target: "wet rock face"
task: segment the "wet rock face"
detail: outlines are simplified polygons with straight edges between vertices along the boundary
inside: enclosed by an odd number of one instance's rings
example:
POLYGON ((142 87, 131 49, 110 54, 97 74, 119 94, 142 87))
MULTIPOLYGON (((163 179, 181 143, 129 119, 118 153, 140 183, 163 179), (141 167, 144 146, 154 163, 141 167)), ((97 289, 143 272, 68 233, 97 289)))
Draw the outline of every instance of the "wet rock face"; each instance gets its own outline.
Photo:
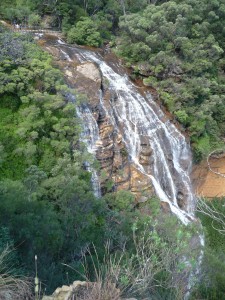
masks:
POLYGON ((101 80, 102 81, 100 72, 98 68, 95 64, 91 62, 88 62, 81 65, 78 65, 76 69, 77 71, 78 72, 84 76, 84 77, 88 78, 93 81, 97 83, 101 84, 101 80))
POLYGON ((179 191, 177 194, 177 200, 178 206, 182 209, 184 209, 186 204, 185 201, 186 197, 184 195, 183 191, 179 191))
MULTIPOLYGON (((150 179, 142 174, 140 171, 135 168, 134 164, 130 161, 127 149, 122 137, 123 133, 123 128, 120 128, 111 123, 111 120, 105 111, 105 107, 109 111, 113 111, 113 107, 117 98, 116 93, 107 86, 105 78, 102 78, 102 101, 104 104, 104 109, 100 102, 96 107, 91 97, 89 103, 93 111, 98 111, 98 117, 97 121, 99 128, 99 133, 101 141, 101 145, 97 148, 96 157, 100 163, 102 173, 104 173, 104 178, 102 178, 102 192, 105 193, 104 184, 111 179, 113 183, 112 190, 129 190, 136 196, 136 200, 141 202, 146 201, 147 197, 153 194, 152 185, 150 179)), ((142 159, 144 164, 149 164, 150 160, 149 157, 151 153, 151 149, 149 145, 143 142, 142 149, 139 160, 142 159)))
POLYGON ((72 80, 73 84, 77 91, 86 95, 88 99, 92 99, 89 102, 93 111, 94 114, 94 111, 96 115, 95 118, 99 117, 98 116, 98 112, 99 98, 100 97, 99 93, 101 86, 101 74, 99 70, 95 64, 91 62, 87 62, 76 66, 73 73, 74 75, 72 80))
MULTIPOLYGON (((79 62, 74 56, 72 60, 68 61, 65 53, 53 47, 48 46, 47 50, 53 54, 62 70, 69 85, 74 88, 80 93, 86 95, 88 105, 92 112, 92 114, 98 125, 99 131, 99 139, 96 143, 96 157, 100 164, 100 174, 102 195, 110 188, 106 188, 107 182, 111 182, 111 187, 112 191, 129 190, 136 196, 136 201, 145 202, 150 196, 154 194, 150 178, 142 174, 129 159, 129 155, 122 137, 123 133, 123 128, 119 128, 111 123, 111 119, 107 114, 105 108, 108 111, 112 110, 117 100, 117 95, 114 90, 110 90, 108 80, 102 76, 101 72, 96 64, 92 62, 79 62)), ((138 159, 143 166, 148 167, 151 163, 151 156, 152 150, 147 139, 143 137, 141 141, 141 151, 138 159)))
MULTIPOLYGON (((98 142, 98 147, 96 153, 96 157, 100 163, 101 171, 104 175, 102 179, 102 193, 106 192, 104 186, 107 181, 112 180, 113 183, 112 188, 114 190, 129 190, 136 195, 137 201, 143 201, 144 194, 146 197, 152 194, 152 186, 150 180, 139 171, 134 166, 129 159, 129 155, 122 137, 120 131, 111 124, 109 117, 102 113, 100 106, 99 117, 97 120, 99 127, 99 134, 101 142, 98 142)), ((110 98, 109 91, 105 91, 103 94, 103 100, 106 105, 111 105, 109 101, 110 98)), ((92 107, 93 103, 90 104, 92 107)), ((96 110, 96 107, 93 109, 96 110)))
POLYGON ((144 137, 141 137, 141 147, 139 157, 139 163, 144 166, 147 166, 151 164, 152 163, 151 159, 152 149, 148 139, 144 137))
MULTIPOLYGON (((129 152, 123 138, 126 130, 118 115, 120 111, 123 107, 116 91, 112 89, 107 78, 103 76, 101 70, 97 64, 86 59, 82 60, 82 48, 78 51, 80 55, 76 55, 76 47, 73 51, 66 47, 48 44, 45 48, 55 57, 56 61, 65 75, 66 80, 69 86, 76 89, 80 94, 85 95, 85 102, 88 106, 97 124, 99 136, 94 143, 95 155, 100 164, 99 177, 101 181, 101 190, 103 194, 111 188, 112 191, 123 190, 129 190, 135 195, 138 202, 144 202, 150 197, 155 194, 152 184, 151 176, 155 157, 153 153, 154 145, 150 145, 150 140, 144 131, 140 135, 140 146, 137 152, 137 157, 132 157, 132 162, 129 152)), ((181 187, 177 193, 177 204, 182 209, 186 208, 187 191, 181 187)), ((180 180, 173 165, 173 158, 171 153, 167 150, 167 161, 168 165, 173 172, 177 186, 180 186, 180 180)), ((160 131, 160 136, 163 141, 163 147, 169 149, 171 145, 167 145, 168 141, 164 135, 166 133, 160 131)), ((167 189, 167 182, 163 180, 161 184, 163 188, 167 189)), ((164 170, 159 169, 159 174, 163 174, 164 170)), ((129 144, 133 138, 131 137, 130 141, 125 142, 129 144)), ((125 109, 130 109, 128 105, 125 109)), ((131 126, 136 126, 131 122, 131 126)), ((126 102, 129 103, 129 98, 126 102)))

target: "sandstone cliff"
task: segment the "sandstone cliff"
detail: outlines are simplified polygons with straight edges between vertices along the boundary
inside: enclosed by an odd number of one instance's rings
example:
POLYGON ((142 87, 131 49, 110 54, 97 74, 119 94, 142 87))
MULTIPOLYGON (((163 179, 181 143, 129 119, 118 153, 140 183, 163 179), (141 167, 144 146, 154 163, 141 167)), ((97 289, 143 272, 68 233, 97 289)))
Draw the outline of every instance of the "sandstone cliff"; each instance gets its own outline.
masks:
POLYGON ((222 155, 216 156, 215 155, 209 158, 210 169, 206 160, 197 165, 193 167, 193 182, 196 194, 199 196, 202 196, 208 198, 220 197, 224 197, 225 195, 225 155, 222 155), (217 174, 220 173, 221 175, 217 174))
MULTIPOLYGON (((152 184, 150 178, 143 175, 130 160, 127 150, 122 138, 122 132, 123 128, 115 129, 104 109, 101 102, 103 102, 106 109, 115 104, 116 100, 116 95, 108 88, 107 79, 102 76, 101 72, 96 64, 92 62, 80 62, 71 52, 70 59, 66 53, 54 46, 51 46, 51 41, 49 42, 42 41, 42 46, 54 56, 56 62, 60 67, 64 74, 67 82, 70 87, 75 88, 78 92, 87 96, 89 106, 98 125, 99 131, 99 139, 96 143, 96 157, 100 164, 100 172, 102 194, 106 193, 106 184, 108 188, 110 183, 112 191, 129 190, 136 196, 136 200, 142 202, 146 201, 148 197, 154 194, 152 184)), ((144 138, 141 145, 140 155, 138 159, 143 166, 148 166, 151 162, 150 156, 152 151, 148 142, 144 138)))

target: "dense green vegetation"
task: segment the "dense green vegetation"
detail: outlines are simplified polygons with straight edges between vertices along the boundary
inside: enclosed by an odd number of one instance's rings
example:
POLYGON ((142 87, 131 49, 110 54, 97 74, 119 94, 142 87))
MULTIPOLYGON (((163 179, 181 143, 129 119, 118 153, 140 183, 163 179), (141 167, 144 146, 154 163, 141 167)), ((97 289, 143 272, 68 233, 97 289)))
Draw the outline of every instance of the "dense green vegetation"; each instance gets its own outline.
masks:
POLYGON ((196 0, 175 0, 171 1, 149 0, 97 0, 75 0, 45 1, 23 0, 1 1, 0 10, 3 18, 21 23, 23 25, 44 25, 47 16, 50 26, 62 29, 70 43, 85 44, 98 47, 111 40, 115 46, 115 34, 117 38, 117 54, 123 57, 128 66, 132 67, 134 76, 142 76, 145 84, 156 88, 160 98, 168 109, 190 134, 196 161, 202 160, 211 150, 223 147, 225 113, 224 108, 224 96, 225 84, 224 69, 225 63, 224 56, 225 36, 224 32, 225 24, 225 5, 223 0, 204 1, 196 0))
POLYGON ((186 0, 182 1, 170 1, 158 6, 149 6, 144 10, 136 14, 132 14, 122 18, 120 23, 121 35, 118 46, 118 53, 123 56, 130 66, 132 66, 136 74, 143 74, 145 84, 156 88, 163 102, 189 132, 197 161, 209 153, 211 149, 223 147, 224 143, 220 140, 224 138, 225 102, 224 93, 225 87, 224 64, 224 52, 225 40, 224 36, 225 18, 225 6, 223 1, 197 1, 186 0))
MULTIPOLYGON (((186 266, 179 261, 182 256, 188 256, 190 238, 196 232, 196 228, 185 228, 179 225, 177 220, 159 213, 160 209, 152 198, 141 211, 135 207, 134 197, 126 192, 107 194, 100 201, 93 196, 90 180, 90 173, 83 167, 88 159, 93 164, 93 158, 88 155, 84 146, 79 139, 81 124, 77 117, 74 104, 70 103, 68 95, 72 92, 79 103, 81 97, 65 86, 61 73, 54 65, 50 56, 38 48, 28 35, 13 34, 0 27, 0 253, 7 245, 17 250, 9 255, 14 267, 13 272, 34 276, 34 255, 38 255, 38 271, 40 279, 49 292, 58 286, 82 278, 66 264, 83 274, 82 258, 86 256, 90 278, 95 278, 89 251, 102 262, 104 255, 103 245, 110 239, 110 255, 123 254, 120 276, 116 283, 124 292, 126 296, 149 297, 153 299, 182 299, 182 283, 172 281, 171 272, 178 277, 186 266), (153 265, 148 266, 154 273, 154 277, 147 277, 147 285, 139 286, 135 277, 144 267, 138 247, 143 247, 143 240, 148 242, 146 246, 155 251, 149 254, 153 265), (170 249, 170 261, 167 256, 163 249, 170 249)), ((134 76, 143 78, 145 84, 156 88, 162 101, 189 133, 194 150, 196 160, 200 160, 213 149, 224 146, 225 116, 225 60, 224 56, 225 40, 225 5, 223 0, 176 0, 172 1, 130 0, 60 0, 56 1, 28 0, 5 0, 0 3, 0 16, 9 21, 31 26, 45 26, 44 21, 47 15, 51 26, 62 30, 70 43, 86 44, 98 47, 111 40, 116 51, 132 69, 134 76)), ((200 214, 206 235, 206 247, 201 281, 194 292, 192 298, 224 299, 224 237, 211 227, 211 219, 200 214)), ((192 266, 196 265, 196 257, 194 252, 190 259, 192 266)), ((216 204, 221 212, 225 209, 220 200, 216 204)))
POLYGON ((225 198, 222 199, 214 199, 206 203, 216 212, 220 212, 213 215, 221 217, 217 220, 213 220, 209 215, 198 213, 205 230, 206 245, 205 246, 205 254, 203 260, 201 281, 193 293, 192 300, 200 298, 207 299, 224 299, 225 288, 224 284, 225 280, 225 241, 224 232, 225 208, 224 204, 225 198), (223 222, 219 222, 220 219, 223 222))
POLYGON ((63 82, 61 74, 52 64, 50 56, 38 48, 28 37, 18 35, 3 31, 0 35, 1 50, 0 55, 0 98, 0 141, 1 145, 0 186, 0 225, 3 231, 7 229, 19 252, 20 262, 24 263, 26 271, 33 272, 33 258, 36 253, 40 259, 40 275, 43 281, 48 278, 48 286, 55 287, 62 279, 61 260, 71 262, 77 254, 88 241, 97 240, 98 232, 102 232, 105 222, 101 220, 104 209, 104 203, 96 200, 91 192, 90 175, 83 167, 83 162, 89 159, 83 145, 79 142, 80 124, 76 117, 74 104, 68 102, 66 95, 70 92, 63 82), (84 214, 88 215, 88 219, 83 219, 84 214), (60 278, 51 278, 52 274, 60 278))
MULTIPOLYGON (((177 292, 172 281, 171 271, 180 273, 183 269, 180 259, 186 250, 193 228, 180 231, 177 219, 163 215, 158 220, 154 217, 160 209, 153 200, 146 204, 146 213, 141 214, 135 205, 134 196, 124 191, 105 195, 100 201, 94 197, 90 180, 90 173, 85 170, 85 161, 93 163, 93 159, 87 152, 79 137, 81 129, 80 122, 76 116, 75 104, 68 101, 72 92, 78 104, 81 97, 65 86, 60 72, 53 64, 51 57, 37 46, 28 35, 13 33, 1 28, 0 37, 1 48, 0 53, 0 206, 0 253, 5 247, 16 248, 10 259, 15 267, 14 272, 35 277, 34 256, 38 256, 38 274, 44 288, 46 287, 48 293, 58 286, 83 277, 72 270, 76 269, 81 274, 85 272, 82 263, 84 255, 89 262, 88 248, 93 253, 93 242, 100 262, 104 255, 103 244, 110 240, 110 254, 123 253, 124 257, 121 267, 121 277, 117 283, 129 295, 163 294, 168 287, 172 296, 177 292), (146 231, 150 257, 154 254, 154 274, 140 290, 135 278, 135 273, 143 260, 139 253, 136 259, 134 255, 137 243, 133 234, 140 241, 146 231), (176 249, 173 261, 166 258, 161 249, 176 249), (125 272, 128 261, 133 273, 128 274, 125 272), (155 280, 160 283, 159 288, 153 288, 155 280)), ((89 273, 92 279, 93 268, 90 261, 89 273)), ((196 261, 196 254, 191 260, 196 261)))
POLYGON ((100 46, 105 41, 109 41, 113 35, 118 31, 119 16, 137 12, 141 9, 143 9, 149 4, 157 2, 158 3, 164 2, 165 0, 104 0, 60 0, 56 1, 48 0, 44 1, 40 0, 15 0, 9 1, 5 0, 0 3, 0 14, 3 18, 11 21, 20 23, 24 26, 33 26, 37 25, 42 26, 46 26, 44 18, 41 23, 40 17, 48 17, 49 26, 62 30, 66 35, 69 34, 69 41, 96 46, 100 46))

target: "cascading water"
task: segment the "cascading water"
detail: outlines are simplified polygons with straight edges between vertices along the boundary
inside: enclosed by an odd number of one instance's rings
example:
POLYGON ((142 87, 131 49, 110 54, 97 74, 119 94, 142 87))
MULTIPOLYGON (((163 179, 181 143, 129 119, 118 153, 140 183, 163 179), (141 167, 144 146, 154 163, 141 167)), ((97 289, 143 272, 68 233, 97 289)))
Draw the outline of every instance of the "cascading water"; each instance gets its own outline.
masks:
MULTIPOLYGON (((93 117, 92 113, 89 108, 86 104, 81 104, 83 105, 78 106, 76 111, 79 118, 82 120, 83 129, 81 133, 81 140, 87 145, 87 149, 89 153, 95 155, 96 151, 96 143, 99 139, 99 132, 97 124, 93 117)), ((88 171, 92 173, 91 180, 94 194, 98 199, 101 195, 100 183, 98 179, 97 171, 91 167, 89 162, 87 161, 86 160, 85 166, 87 170, 88 171)), ((68 100, 69 101, 74 103, 76 102, 75 97, 75 96, 69 93, 67 96, 68 100)), ((63 54, 67 54, 64 52, 63 50, 63 54)), ((69 55, 65 55, 66 57, 69 55)))
MULTIPOLYGON (((86 143, 88 152, 94 155, 95 155, 96 149, 96 143, 99 139, 99 132, 97 124, 93 117, 92 113, 87 105, 83 104, 83 105, 79 106, 77 110, 77 113, 79 117, 83 120, 83 130, 81 134, 81 139, 86 143)), ((91 168, 89 163, 87 161, 86 164, 86 169, 92 173, 91 181, 92 183, 94 194, 98 199, 101 195, 100 183, 98 179, 97 171, 95 169, 91 168)))
MULTIPOLYGON (((125 71, 121 68, 119 64, 111 61, 107 64, 99 53, 80 48, 68 46, 58 39, 58 43, 54 45, 58 52, 61 60, 66 61, 65 70, 65 74, 72 74, 68 67, 70 64, 72 69, 77 65, 78 60, 80 63, 93 62, 97 65, 101 72, 102 81, 107 80, 107 88, 111 91, 113 96, 107 102, 104 96, 104 83, 99 91, 99 97, 96 110, 101 111, 101 118, 97 120, 92 109, 88 104, 83 104, 77 109, 77 113, 83 121, 83 132, 81 138, 86 143, 88 151, 96 156, 99 149, 99 145, 102 145, 100 156, 104 154, 105 149, 109 151, 108 146, 103 145, 100 134, 101 119, 105 119, 108 124, 113 126, 113 130, 119 133, 117 136, 122 136, 123 143, 129 156, 129 160, 135 167, 138 171, 151 181, 157 195, 164 202, 168 203, 172 212, 185 224, 195 219, 194 217, 195 199, 193 195, 191 183, 189 175, 191 167, 191 152, 190 147, 183 136, 164 114, 157 104, 153 100, 150 93, 146 92, 141 92, 129 79, 125 71), (140 161, 140 153, 143 152, 143 139, 147 146, 147 151, 150 153, 148 165, 140 161)), ((184 257, 183 261, 190 270, 186 283, 186 291, 184 299, 188 299, 193 282, 200 272, 200 267, 203 256, 203 249, 199 253, 196 268, 191 271, 191 265, 188 257, 184 257)), ((101 194, 100 184, 97 173, 87 163, 86 167, 92 174, 92 181, 94 193, 98 198, 101 194)), ((200 234, 195 234, 199 245, 204 246, 204 236, 200 234)), ((50 48, 46 46, 46 49, 51 52, 50 48)), ((116 146, 113 151, 116 153, 116 146)))
MULTIPOLYGON (((101 99, 101 105, 106 112, 115 129, 120 128, 123 133, 123 139, 126 145, 130 158, 133 162, 138 170, 151 179, 156 193, 161 200, 168 203, 172 212, 177 215, 182 222, 186 225, 193 217, 193 213, 195 202, 193 195, 189 174, 191 166, 191 153, 190 148, 184 137, 168 119, 165 123, 165 117, 162 111, 154 101, 149 93, 141 94, 133 83, 129 79, 124 71, 117 72, 115 66, 106 64, 99 54, 84 49, 70 48, 70 53, 75 56, 82 62, 90 61, 95 63, 99 66, 103 77, 107 79, 110 89, 116 93, 116 100, 111 104, 110 109, 104 109, 104 103, 101 99), (143 137, 149 140, 152 150, 152 167, 145 167, 141 165, 138 159, 140 151, 141 139, 143 137), (181 203, 180 199, 184 200, 181 203)), ((88 147, 89 151, 93 153, 96 141, 99 139, 97 130, 98 126, 95 119, 91 115, 90 110, 86 107, 82 114, 85 130, 89 134, 85 134, 88 147)), ((68 48, 61 43, 61 50, 64 55, 65 53, 62 47, 68 48)), ((67 53, 65 56, 67 60, 71 60, 67 53)))

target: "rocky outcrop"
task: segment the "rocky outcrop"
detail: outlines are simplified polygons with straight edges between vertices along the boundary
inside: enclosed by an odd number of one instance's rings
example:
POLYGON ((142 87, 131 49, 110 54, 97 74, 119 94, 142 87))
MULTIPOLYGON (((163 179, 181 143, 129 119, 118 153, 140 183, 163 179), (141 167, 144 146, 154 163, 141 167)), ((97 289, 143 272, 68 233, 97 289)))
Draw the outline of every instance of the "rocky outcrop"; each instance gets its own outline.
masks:
MULTIPOLYGON (((148 129, 140 120, 138 121, 140 128, 138 127, 140 143, 137 158, 132 152, 130 156, 126 143, 129 144, 129 134, 135 134, 135 123, 129 117, 128 135, 126 135, 126 122, 123 122, 120 115, 120 110, 127 110, 122 116, 129 116, 129 108, 133 118, 135 115, 129 105, 129 98, 124 97, 123 101, 117 99, 122 95, 117 93, 117 89, 113 89, 108 80, 102 73, 107 74, 107 66, 100 67, 95 63, 90 61, 85 55, 89 55, 86 50, 81 47, 70 47, 61 43, 55 43, 51 46, 51 40, 48 38, 44 46, 54 57, 56 62, 64 73, 68 85, 75 89, 82 95, 81 99, 91 112, 93 117, 97 123, 97 131, 94 127, 94 133, 99 133, 98 139, 91 139, 91 143, 96 143, 90 146, 100 165, 98 176, 100 179, 101 193, 104 194, 108 191, 115 191, 124 190, 131 191, 135 196, 137 202, 144 202, 153 195, 155 195, 151 177, 155 162, 155 149, 154 154, 150 142, 148 129), (145 128, 142 134, 142 126, 145 128), (100 68, 105 71, 101 72, 100 68)), ((171 146, 162 125, 156 126, 157 132, 162 133, 158 138, 162 144, 162 148, 167 149, 164 164, 168 166, 171 172, 171 176, 176 187, 176 193, 171 197, 176 197, 178 205, 182 210, 186 210, 190 193, 189 184, 184 184, 173 163, 173 146, 171 146)), ((169 178, 163 174, 163 165, 159 166, 161 175, 160 183, 163 190, 167 190, 170 197, 173 192, 169 178)), ((113 66, 119 74, 125 74, 116 60, 106 55, 104 58, 109 67, 113 66)), ((162 114, 158 106, 151 103, 152 110, 158 115, 161 121, 165 123, 169 121, 168 117, 162 114)), ((182 169, 187 170, 190 160, 186 159, 179 162, 182 169)), ((140 65, 139 67, 148 77, 149 65, 140 65)), ((92 56, 98 60, 98 54, 99 56, 100 65, 105 63, 101 58, 101 54, 98 52, 92 56)), ((172 129, 177 140, 180 140, 179 133, 172 129)), ((91 135, 93 131, 89 126, 86 131, 91 135)), ((119 87, 121 78, 115 76, 119 87)), ((140 94, 145 93, 145 90, 139 89, 140 94)), ((121 81, 122 86, 126 90, 123 81, 121 81)), ((131 135, 130 141, 135 142, 131 135)), ((146 97, 146 101, 151 101, 146 97)), ((130 150, 133 145, 129 145, 130 150)), ((148 117, 146 121, 148 125, 148 117)), ((91 124, 92 119, 88 124, 91 124)), ((154 112, 152 116, 154 119, 154 112)))
MULTIPOLYGON (((163 161, 163 165, 159 163, 158 167, 162 173, 161 178, 159 178, 162 190, 167 190, 170 197, 176 197, 178 205, 182 210, 186 210, 190 192, 189 184, 184 184, 183 180, 174 164, 173 159, 175 143, 170 143, 168 136, 169 129, 165 130, 160 121, 157 123, 154 113, 148 112, 155 121, 151 125, 148 118, 146 118, 142 115, 141 102, 139 107, 129 103, 129 93, 126 93, 126 85, 124 85, 123 77, 118 77, 114 75, 107 77, 107 69, 111 63, 119 74, 126 74, 120 68, 117 61, 113 61, 111 57, 105 61, 109 64, 104 67, 104 60, 102 60, 99 53, 93 55, 95 62, 99 59, 101 68, 96 63, 88 61, 93 58, 86 51, 78 47, 71 48, 61 43, 51 46, 51 42, 49 38, 45 47, 55 58, 64 73, 69 86, 73 87, 81 94, 86 96, 80 97, 87 107, 90 115, 90 110, 94 118, 81 115, 88 120, 89 128, 85 131, 91 136, 99 134, 97 139, 90 139, 91 144, 91 148, 100 164, 99 177, 101 181, 101 190, 102 194, 110 191, 128 190, 132 192, 136 197, 137 202, 144 202, 154 194, 151 177, 152 172, 155 168, 156 161, 163 161), (156 153, 153 153, 152 147, 156 148, 154 140, 158 139, 166 156, 160 155, 160 159, 155 159, 156 153), (136 148, 134 136, 136 131, 139 132, 138 141, 139 146, 137 154, 132 153, 132 142, 136 148), (112 88, 113 84, 109 85, 108 78, 113 81, 113 76, 118 82, 119 89, 112 88), (150 132, 148 128, 155 125, 157 133, 150 139, 150 132), (136 123, 131 118, 139 119, 140 115, 145 120, 145 124, 140 120, 136 123), (162 165, 167 166, 171 173, 171 177, 166 175, 167 172, 162 165), (173 178, 173 183, 176 187, 176 195, 173 191, 170 178, 173 178), (125 89, 123 101, 117 99, 123 94, 121 86, 125 89), (94 131, 92 130, 93 124, 93 118, 96 120, 94 131), (141 110, 136 114, 131 111, 134 109, 141 110), (121 120, 126 116, 128 123, 121 120), (129 144, 129 152, 127 149, 127 144, 129 144), (121 116, 119 111, 122 110, 121 116)), ((158 106, 153 104, 147 96, 145 101, 150 101, 149 105, 163 123, 169 121, 167 117, 163 115, 158 106)), ((179 161, 181 169, 187 170, 190 160, 186 159, 179 161)), ((174 137, 180 142, 181 141, 179 132, 173 129, 172 126, 166 126, 172 130, 174 137)), ((143 64, 142 69, 147 70, 148 66, 143 64)), ((178 151, 177 155, 181 155, 181 151, 178 151)), ((151 130, 155 132, 154 126, 151 130)))
POLYGON ((79 281, 75 281, 70 285, 68 286, 64 285, 61 287, 56 289, 54 293, 50 296, 45 296, 41 299, 44 300, 96 300, 94 299, 103 300, 136 300, 138 299, 132 298, 121 298, 120 295, 121 294, 120 290, 115 287, 115 284, 109 283, 105 284, 101 282, 93 282, 79 281))
MULTIPOLYGON (((109 85, 108 79, 103 76, 97 64, 82 58, 82 49, 73 48, 73 50, 61 44, 59 47, 55 45, 51 47, 51 40, 45 46, 46 50, 52 53, 65 75, 68 85, 76 89, 82 96, 82 100, 89 108, 98 125, 99 137, 95 144, 95 155, 100 164, 99 177, 101 181, 101 191, 103 195, 107 191, 130 190, 136 197, 136 202, 144 202, 154 194, 151 178, 147 174, 151 174, 153 167, 154 160, 149 138, 144 135, 140 135, 140 148, 139 154, 136 160, 143 168, 144 172, 139 171, 142 169, 132 162, 125 144, 123 137, 125 133, 122 122, 118 121, 118 116, 114 108, 119 105, 118 96, 115 90, 111 89, 109 85)), ((174 180, 180 188, 177 193, 177 202, 180 208, 185 210, 187 205, 188 193, 184 185, 180 184, 180 178, 174 169, 174 180)), ((173 168, 172 153, 168 152, 167 158, 171 171, 173 168)), ((148 66, 143 64, 142 69, 147 70, 148 66)), ((117 65, 110 57, 110 63, 117 65)), ((166 139, 163 144, 169 149, 171 145, 166 146, 166 139)), ((167 122, 166 117, 162 116, 167 122)))
MULTIPOLYGON (((81 63, 72 53, 68 59, 68 50, 64 51, 51 46, 49 42, 45 46, 46 50, 52 54, 64 73, 69 86, 73 87, 81 94, 85 95, 83 101, 87 103, 92 112, 93 116, 98 123, 100 139, 96 143, 96 157, 100 164, 101 189, 103 194, 109 189, 109 183, 110 181, 111 190, 115 191, 120 190, 129 190, 136 196, 136 200, 142 202, 146 201, 153 193, 152 184, 150 178, 142 174, 129 159, 129 155, 122 137, 123 133, 121 128, 115 128, 106 112, 111 110, 117 99, 117 95, 109 88, 107 79, 102 76, 101 72, 96 64, 92 62, 81 63)), ((151 163, 151 155, 152 151, 148 141, 143 138, 139 159, 139 161, 146 169, 151 163)))
POLYGON ((45 296, 41 299, 44 300, 72 300, 75 296, 76 298, 74 299, 84 299, 82 298, 77 298, 80 296, 77 296, 83 292, 83 291, 88 289, 89 283, 85 281, 75 281, 70 285, 69 286, 63 285, 63 286, 56 289, 54 293, 50 296, 45 296))

